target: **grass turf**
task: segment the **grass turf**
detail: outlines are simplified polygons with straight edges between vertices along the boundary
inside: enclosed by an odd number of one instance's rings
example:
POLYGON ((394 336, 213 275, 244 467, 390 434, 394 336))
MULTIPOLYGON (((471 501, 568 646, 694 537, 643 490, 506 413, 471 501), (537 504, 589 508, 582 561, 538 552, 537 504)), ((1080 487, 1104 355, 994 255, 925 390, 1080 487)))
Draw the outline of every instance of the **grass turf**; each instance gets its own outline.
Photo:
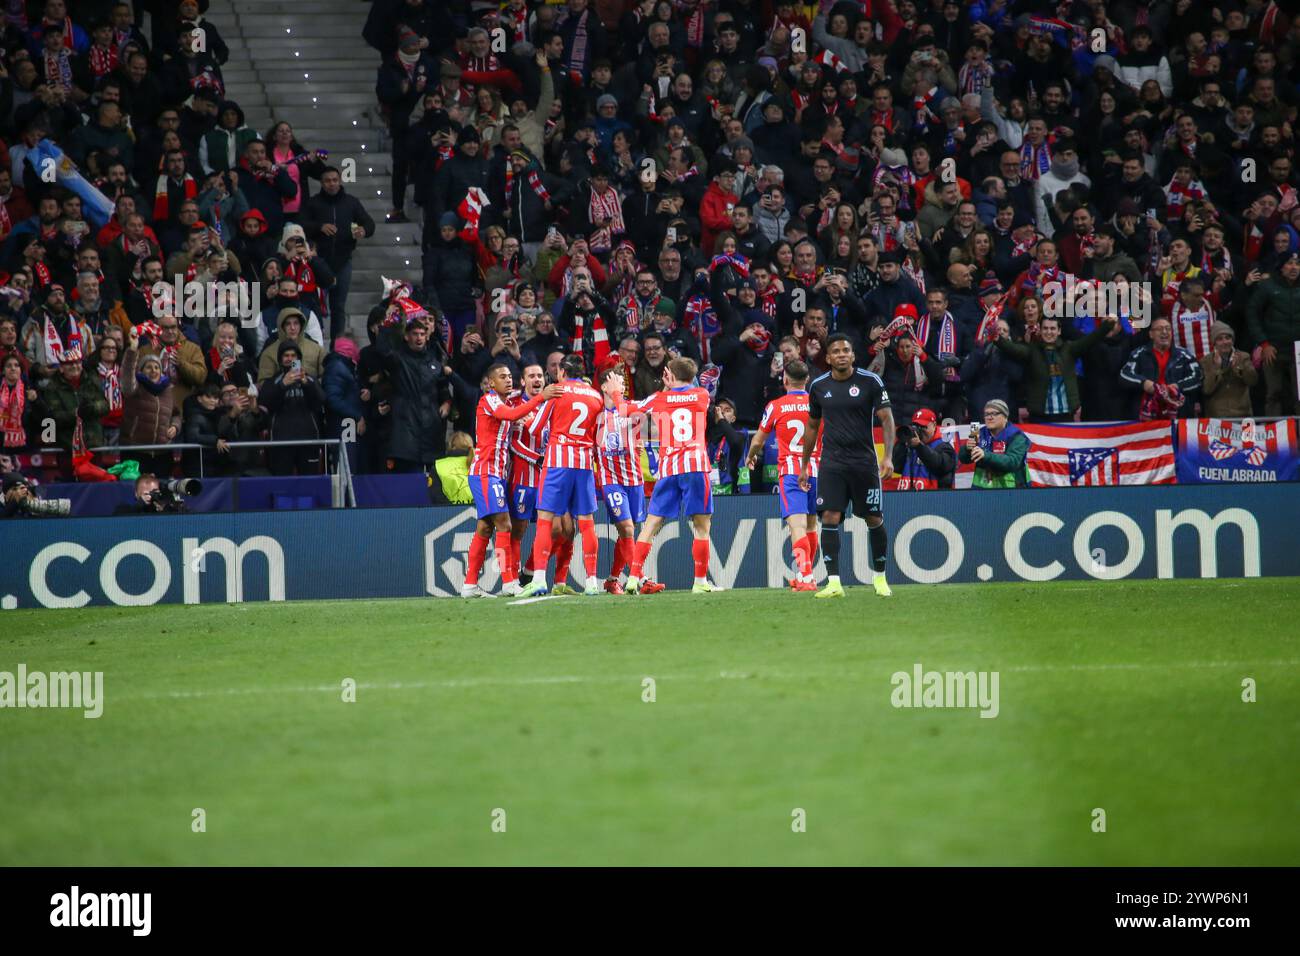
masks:
POLYGON ((0 864, 1298 864, 1295 767, 1300 764, 1300 582, 1267 580, 900 587, 888 603, 857 587, 841 602, 771 591, 557 599, 517 608, 500 601, 355 601, 6 612, 0 646, 0 670, 103 670, 106 704, 98 721, 69 710, 0 710, 0 864), (1000 715, 982 720, 974 710, 893 708, 890 677, 919 662, 928 670, 999 671, 1000 715), (358 682, 356 703, 343 703, 340 685, 347 676, 358 682), (1257 680, 1258 703, 1241 701, 1244 677, 1257 680), (192 809, 205 809, 207 832, 191 833, 192 809), (1106 833, 1092 832, 1093 808, 1106 810, 1106 833), (806 813, 806 833, 791 832, 794 808, 806 813), (656 702, 642 701, 646 676, 656 678, 656 702), (490 827, 497 807, 506 811, 504 834, 490 827))

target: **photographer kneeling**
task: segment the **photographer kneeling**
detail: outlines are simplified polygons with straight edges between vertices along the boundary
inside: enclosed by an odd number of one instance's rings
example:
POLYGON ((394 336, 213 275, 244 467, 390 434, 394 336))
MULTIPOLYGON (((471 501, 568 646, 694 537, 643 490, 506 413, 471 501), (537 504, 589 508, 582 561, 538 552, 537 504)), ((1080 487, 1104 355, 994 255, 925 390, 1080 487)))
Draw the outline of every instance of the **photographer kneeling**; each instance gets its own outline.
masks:
POLYGON ((928 408, 920 408, 912 415, 911 426, 901 424, 897 429, 897 442, 893 450, 893 467, 898 476, 898 490, 928 490, 953 488, 957 464, 957 454, 952 445, 940 436, 936 413, 928 408))
POLYGON ((32 517, 69 516, 71 508, 71 499, 42 499, 33 494, 28 479, 19 472, 8 472, 3 477, 3 508, 0 512, 0 517, 7 519, 13 517, 32 517))

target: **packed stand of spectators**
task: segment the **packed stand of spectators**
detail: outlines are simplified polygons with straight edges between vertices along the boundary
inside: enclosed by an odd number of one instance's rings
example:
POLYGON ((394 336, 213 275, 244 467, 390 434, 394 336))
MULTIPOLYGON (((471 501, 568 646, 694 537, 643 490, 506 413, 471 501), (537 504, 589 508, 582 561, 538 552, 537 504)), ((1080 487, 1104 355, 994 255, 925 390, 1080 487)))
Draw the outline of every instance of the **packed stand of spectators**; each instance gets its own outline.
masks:
POLYGON ((321 448, 268 453, 231 444, 280 438, 319 439, 342 417, 331 397, 331 370, 359 351, 346 337, 346 303, 354 249, 376 226, 323 153, 297 142, 290 122, 278 121, 265 131, 250 128, 238 103, 228 98, 222 68, 230 53, 217 28, 204 17, 208 0, 148 0, 134 5, 103 0, 12 0, 4 5, 0 86, 0 359, 5 363, 0 398, 4 453, 12 467, 24 454, 58 446, 63 477, 109 479, 101 466, 129 457, 144 474, 223 476, 321 472, 321 448), (89 455, 89 448, 174 444, 202 445, 183 453, 151 450, 89 455), (135 15, 148 11, 147 37, 135 15))
MULTIPOLYGON (((900 421, 1057 421, 1296 413, 1294 344, 1300 337, 1300 219, 1292 126, 1300 96, 1300 26, 1275 3, 1256 0, 1029 2, 930 0, 642 0, 373 0, 363 36, 381 56, 374 89, 392 144, 391 220, 422 224, 422 282, 391 285, 355 341, 344 333, 340 298, 353 248, 374 224, 285 123, 261 136, 221 94, 219 43, 196 54, 188 27, 202 5, 169 3, 146 42, 125 5, 111 6, 102 25, 51 0, 6 31, 8 182, 3 181, 7 309, 24 382, 74 408, 87 434, 205 436, 214 466, 250 467, 218 449, 223 435, 337 435, 355 427, 355 470, 426 471, 446 455, 451 431, 471 433, 482 372, 493 362, 542 365, 555 378, 564 354, 580 350, 592 370, 622 362, 632 397, 654 390, 671 355, 693 357, 716 400, 712 441, 732 467, 792 358, 824 372, 826 336, 843 331, 854 340, 859 362, 883 377, 900 421), (255 329, 150 323, 149 280, 182 268, 200 275, 257 278, 264 298, 255 329), (1050 316, 1047 293, 1066 278, 1149 286, 1153 319, 1146 328, 1127 312, 1050 316), (92 231, 75 196, 43 183, 26 155, 48 136, 115 205, 108 224, 92 231), (84 354, 67 374, 40 342, 48 328, 84 354), (145 328, 139 346, 97 347, 110 326, 145 328), (142 401, 165 379, 171 401, 142 401), (146 353, 162 359, 163 377, 153 382, 146 353)), ((321 467, 318 453, 297 452, 253 465, 297 472, 321 467)), ((27 414, 17 397, 5 400, 6 423, 27 414)))
MULTIPOLYGON (((435 2, 376 0, 364 36, 383 56, 375 87, 392 139, 392 196, 413 190, 415 210, 397 200, 388 219, 423 222, 423 286, 411 293, 428 311, 432 342, 458 377, 473 386, 490 360, 558 367, 558 355, 580 349, 592 369, 621 361, 632 397, 657 388, 664 361, 677 353, 697 360, 717 400, 718 444, 739 446, 781 384, 782 363, 797 357, 824 372, 826 336, 844 331, 856 342, 858 362, 883 376, 899 421, 988 420, 1052 422, 1296 413, 1295 343, 1300 337, 1300 219, 1292 130, 1300 95, 1300 22, 1265 0, 1006 2, 999 0, 716 0, 435 2), (1049 316, 1051 286, 1068 278, 1147 287, 1150 323, 1125 306, 1049 316)), ((472 431, 472 401, 452 385, 450 407, 458 429, 472 431)))

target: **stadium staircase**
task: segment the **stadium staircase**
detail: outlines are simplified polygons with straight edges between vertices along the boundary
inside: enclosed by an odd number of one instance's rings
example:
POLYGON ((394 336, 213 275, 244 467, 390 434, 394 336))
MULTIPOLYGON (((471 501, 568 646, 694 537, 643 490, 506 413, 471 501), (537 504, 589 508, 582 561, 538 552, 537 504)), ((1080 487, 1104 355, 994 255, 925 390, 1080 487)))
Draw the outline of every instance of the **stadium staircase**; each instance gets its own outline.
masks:
MULTIPOLYGON (((381 292, 380 275, 420 281, 419 224, 387 224, 383 218, 390 204, 390 161, 386 131, 378 112, 373 89, 380 56, 360 38, 370 4, 359 0, 310 0, 296 3, 279 0, 213 0, 206 17, 215 24, 230 48, 230 59, 223 69, 228 95, 243 107, 249 124, 265 136, 272 123, 284 119, 293 125, 297 139, 308 149, 328 149, 331 163, 339 166, 346 157, 356 159, 357 182, 344 184, 347 191, 361 198, 376 223, 376 236, 361 243, 354 256, 352 283, 348 301, 349 327, 365 342, 365 316, 381 292)), ((418 212, 412 202, 407 213, 418 212)))

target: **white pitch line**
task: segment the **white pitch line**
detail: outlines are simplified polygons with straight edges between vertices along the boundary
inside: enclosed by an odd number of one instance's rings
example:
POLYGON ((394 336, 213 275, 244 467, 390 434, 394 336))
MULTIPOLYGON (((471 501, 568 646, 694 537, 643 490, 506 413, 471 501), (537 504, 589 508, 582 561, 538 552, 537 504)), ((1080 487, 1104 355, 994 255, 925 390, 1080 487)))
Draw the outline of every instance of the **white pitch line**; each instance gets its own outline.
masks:
MULTIPOLYGON (((423 681, 399 681, 356 684, 357 691, 452 689, 497 686, 507 687, 576 684, 639 684, 646 675, 630 677, 597 677, 574 675, 557 675, 531 678, 469 678, 423 681)), ((1045 665, 1028 665, 999 668, 1010 673, 1128 670, 1150 670, 1228 668, 1251 669, 1300 666, 1300 660, 1246 662, 1230 661, 1045 665)), ((343 685, 337 684, 274 687, 257 686, 203 690, 181 690, 128 695, 114 695, 115 700, 198 699, 213 697, 313 693, 340 693, 343 685)), ((725 680, 842 680, 841 674, 794 674, 770 672, 723 671, 716 675, 678 675, 656 676, 656 682, 687 682, 725 680)))

